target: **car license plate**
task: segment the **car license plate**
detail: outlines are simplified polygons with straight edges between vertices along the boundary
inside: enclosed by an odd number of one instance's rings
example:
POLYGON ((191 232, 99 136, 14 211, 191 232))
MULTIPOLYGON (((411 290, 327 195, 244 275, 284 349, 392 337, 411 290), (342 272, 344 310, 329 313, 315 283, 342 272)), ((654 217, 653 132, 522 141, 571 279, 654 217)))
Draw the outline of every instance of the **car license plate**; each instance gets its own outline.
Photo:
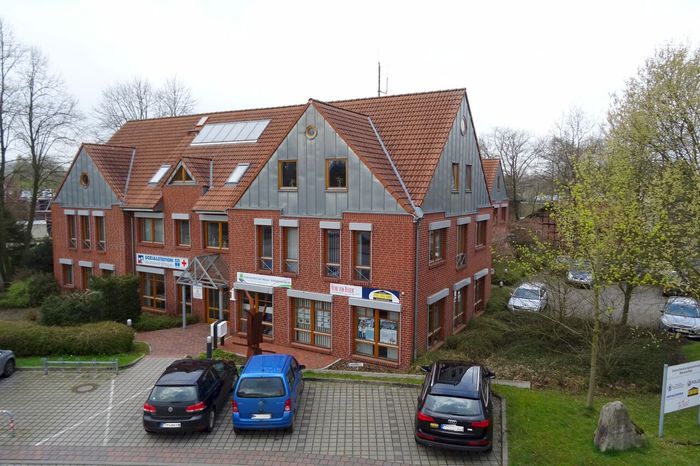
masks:
POLYGON ((464 432, 464 426, 460 426, 451 424, 443 424, 440 426, 441 430, 456 432, 464 432))
POLYGON ((253 414, 252 417, 252 419, 271 419, 271 414, 253 414))
POLYGON ((161 427, 164 428, 179 428, 181 427, 181 423, 177 422, 178 423, 172 422, 168 423, 161 423, 161 427))

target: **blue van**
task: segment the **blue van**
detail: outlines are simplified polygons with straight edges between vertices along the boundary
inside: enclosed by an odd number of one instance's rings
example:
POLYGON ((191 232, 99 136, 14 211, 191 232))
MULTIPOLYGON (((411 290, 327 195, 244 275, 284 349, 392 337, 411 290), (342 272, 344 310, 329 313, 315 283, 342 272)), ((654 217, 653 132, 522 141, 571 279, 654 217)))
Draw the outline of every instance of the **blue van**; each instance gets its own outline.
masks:
POLYGON ((304 366, 299 364, 293 356, 289 355, 271 354, 273 355, 257 355, 250 358, 243 369, 234 389, 232 404, 232 420, 234 432, 238 433, 243 429, 285 429, 289 432, 293 432, 294 418, 304 384, 302 377, 304 366))

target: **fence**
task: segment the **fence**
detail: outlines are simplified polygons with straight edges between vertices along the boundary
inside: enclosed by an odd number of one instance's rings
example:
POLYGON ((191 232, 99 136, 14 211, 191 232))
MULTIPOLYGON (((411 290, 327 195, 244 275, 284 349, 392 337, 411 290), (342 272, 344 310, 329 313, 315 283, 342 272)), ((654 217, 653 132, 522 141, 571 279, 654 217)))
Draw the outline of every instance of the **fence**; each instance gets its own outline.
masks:
POLYGON ((64 359, 50 361, 46 358, 42 358, 44 375, 47 375, 50 367, 60 368, 63 372, 67 369, 77 370, 82 373, 84 369, 86 372, 92 369, 96 372, 98 368, 104 368, 113 370, 115 375, 118 374, 118 360, 116 359, 109 361, 96 361, 62 360, 64 359))

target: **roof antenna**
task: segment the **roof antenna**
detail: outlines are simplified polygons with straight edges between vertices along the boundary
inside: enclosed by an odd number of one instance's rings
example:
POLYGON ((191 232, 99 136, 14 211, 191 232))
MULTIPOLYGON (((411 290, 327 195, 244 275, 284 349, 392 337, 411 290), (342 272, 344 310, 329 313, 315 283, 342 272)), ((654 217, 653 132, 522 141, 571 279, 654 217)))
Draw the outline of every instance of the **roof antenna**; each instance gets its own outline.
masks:
POLYGON ((378 62, 378 84, 377 91, 378 97, 381 97, 381 94, 385 94, 385 96, 388 92, 388 77, 386 78, 386 82, 385 89, 383 92, 381 89, 381 64, 382 63, 378 62))

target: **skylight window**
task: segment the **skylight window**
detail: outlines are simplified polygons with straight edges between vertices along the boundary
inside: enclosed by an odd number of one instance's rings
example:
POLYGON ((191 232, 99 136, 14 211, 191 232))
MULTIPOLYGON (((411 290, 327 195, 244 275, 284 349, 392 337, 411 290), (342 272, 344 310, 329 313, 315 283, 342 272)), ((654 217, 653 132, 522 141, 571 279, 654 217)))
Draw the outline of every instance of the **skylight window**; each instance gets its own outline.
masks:
POLYGON ((250 163, 239 163, 235 168, 227 180, 226 179, 226 184, 237 184, 242 178, 245 173, 249 167, 250 163))
POLYGON ((245 143, 256 142, 259 137, 268 125, 271 120, 257 120, 255 121, 243 121, 227 123, 206 124, 192 142, 192 145, 220 144, 235 143, 245 143))
POLYGON ((170 168, 170 165, 162 165, 149 181, 149 184, 158 184, 166 173, 170 168))

